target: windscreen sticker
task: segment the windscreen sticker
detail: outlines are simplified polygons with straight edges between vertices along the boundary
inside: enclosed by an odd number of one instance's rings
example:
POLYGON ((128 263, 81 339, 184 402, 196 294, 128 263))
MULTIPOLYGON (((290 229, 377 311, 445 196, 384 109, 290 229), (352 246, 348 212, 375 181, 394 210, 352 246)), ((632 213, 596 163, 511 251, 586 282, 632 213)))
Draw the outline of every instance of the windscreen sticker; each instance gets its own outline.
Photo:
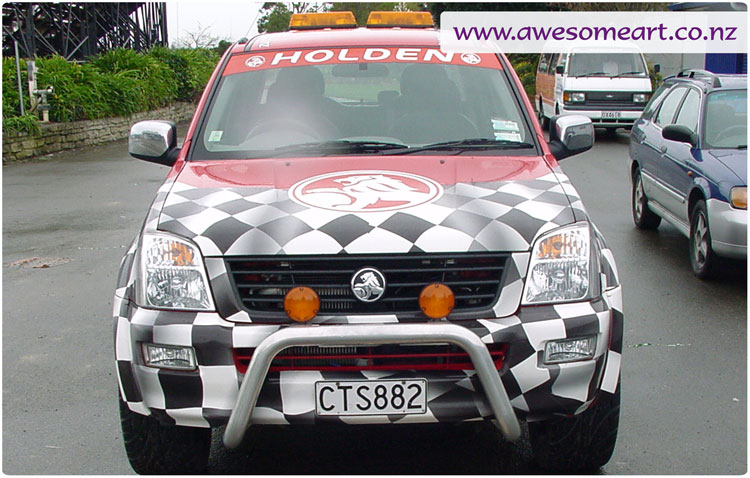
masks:
POLYGON ((290 187, 289 194, 291 199, 304 206, 336 211, 353 213, 391 211, 405 209, 433 202, 441 197, 444 191, 442 185, 428 178, 409 173, 373 170, 349 171, 325 174, 303 180, 290 187))
POLYGON ((219 130, 217 131, 211 131, 210 136, 209 134, 208 142, 220 142, 223 135, 223 131, 219 130))
POLYGON ((508 141, 521 142, 522 138, 520 134, 520 127, 516 122, 493 117, 491 118, 495 139, 508 141))
POLYGON ((397 62, 447 64, 497 68, 502 68, 496 56, 492 54, 460 54, 452 52, 444 52, 437 48, 411 47, 391 48, 371 47, 369 48, 338 48, 295 50, 287 50, 272 52, 258 52, 234 55, 230 60, 222 75, 227 75, 271 68, 294 66, 322 65, 329 64, 381 62, 397 62))

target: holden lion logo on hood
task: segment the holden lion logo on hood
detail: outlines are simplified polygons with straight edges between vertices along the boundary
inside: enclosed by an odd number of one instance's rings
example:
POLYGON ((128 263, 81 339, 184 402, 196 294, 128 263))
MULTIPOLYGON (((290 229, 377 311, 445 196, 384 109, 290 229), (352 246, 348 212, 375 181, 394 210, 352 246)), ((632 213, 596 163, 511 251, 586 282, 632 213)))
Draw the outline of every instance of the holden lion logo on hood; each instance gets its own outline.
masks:
POLYGON ((443 187, 431 179, 409 173, 371 170, 369 171, 349 171, 325 174, 302 180, 290 188, 289 195, 292 200, 305 206, 343 212, 375 212, 400 210, 432 202, 443 196, 443 187))
POLYGON ((382 297, 385 291, 385 279, 383 275, 379 270, 372 268, 362 268, 353 275, 351 282, 351 289, 354 294, 360 301, 367 302, 372 302, 376 301, 382 297))

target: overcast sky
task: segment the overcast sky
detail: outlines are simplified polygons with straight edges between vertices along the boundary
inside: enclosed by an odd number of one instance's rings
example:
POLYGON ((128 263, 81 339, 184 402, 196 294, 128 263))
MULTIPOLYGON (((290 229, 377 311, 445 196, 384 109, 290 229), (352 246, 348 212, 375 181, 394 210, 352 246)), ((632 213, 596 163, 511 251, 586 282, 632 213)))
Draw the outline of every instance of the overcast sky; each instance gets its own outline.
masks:
POLYGON ((209 31, 212 36, 231 41, 235 41, 245 36, 249 37, 257 32, 256 24, 258 13, 263 3, 234 0, 210 1, 193 1, 182 0, 178 1, 167 1, 167 22, 169 43, 172 44, 187 32, 196 33, 204 28, 209 26, 209 31))

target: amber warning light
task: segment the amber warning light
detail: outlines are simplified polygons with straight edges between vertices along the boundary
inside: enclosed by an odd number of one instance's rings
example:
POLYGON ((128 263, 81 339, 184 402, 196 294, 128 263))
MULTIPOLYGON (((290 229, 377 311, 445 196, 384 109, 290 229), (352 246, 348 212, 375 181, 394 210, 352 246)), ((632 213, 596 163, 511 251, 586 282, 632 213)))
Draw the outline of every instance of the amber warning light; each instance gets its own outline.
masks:
POLYGON ((434 21, 430 12, 406 12, 384 11, 374 11, 369 14, 366 26, 370 28, 377 27, 385 28, 390 27, 415 28, 429 28, 434 27, 434 21))
POLYGON ((308 13, 296 13, 291 15, 289 26, 289 30, 321 29, 328 28, 357 28, 356 20, 353 13, 349 11, 342 12, 308 13))
POLYGON ((425 315, 433 319, 441 319, 450 314, 455 304, 455 296, 451 289, 446 285, 438 283, 432 283, 425 287, 420 294, 419 299, 420 307, 425 315))
POLYGON ((284 299, 284 309, 289 317, 296 322, 307 322, 313 319, 317 314, 320 308, 320 300, 318 294, 312 289, 308 287, 295 287, 288 292, 284 299))

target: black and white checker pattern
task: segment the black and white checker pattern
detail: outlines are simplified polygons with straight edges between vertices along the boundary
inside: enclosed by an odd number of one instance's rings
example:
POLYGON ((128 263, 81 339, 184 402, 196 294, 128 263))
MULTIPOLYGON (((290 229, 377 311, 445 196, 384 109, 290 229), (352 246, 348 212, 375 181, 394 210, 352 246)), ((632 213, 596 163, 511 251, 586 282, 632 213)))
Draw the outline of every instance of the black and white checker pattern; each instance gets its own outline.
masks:
MULTIPOLYGON (((117 373, 122 398, 134 412, 151 415, 167 423, 210 428, 227 423, 242 380, 233 362, 232 348, 254 348, 282 325, 252 324, 251 318, 225 297, 232 292, 221 255, 374 253, 500 250, 513 252, 503 292, 492 310, 495 317, 457 322, 478 334, 485 343, 501 342, 511 344, 502 380, 517 414, 531 421, 555 414, 580 413, 592 403, 600 389, 613 394, 619 382, 623 324, 622 295, 613 257, 597 230, 595 234, 603 295, 593 302, 519 308, 531 244, 538 235, 559 226, 587 219, 585 208, 561 169, 534 181, 456 185, 447 188, 444 196, 434 203, 403 211, 356 215, 305 208, 289 200, 286 191, 260 188, 198 189, 168 179, 160 188, 144 223, 144 230, 166 230, 194 240, 201 247, 219 311, 206 313, 159 311, 136 308, 133 299, 137 239, 122 261, 113 308, 117 373), (193 372, 175 372, 144 367, 139 343, 152 342, 195 347, 200 368, 193 372), (593 361, 546 366, 540 361, 547 340, 597 334, 597 350, 593 361)), ((313 423, 322 420, 314 415, 313 386, 318 379, 429 378, 428 414, 418 416, 326 419, 348 423, 397 423, 474 420, 491 415, 473 371, 462 373, 365 372, 352 374, 309 372, 286 372, 269 375, 251 421, 270 424, 313 423)), ((316 324, 398 322, 398 316, 317 317, 316 324)))
MULTIPOLYGON (((115 318, 116 330, 115 350, 122 396, 133 411, 154 416, 169 423, 191 426, 215 427, 226 423, 238 393, 241 379, 233 362, 231 348, 253 348, 282 326, 276 325, 240 324, 224 320, 217 313, 163 312, 137 308, 124 298, 115 318), (143 365, 138 345, 141 341, 194 346, 200 367, 196 372, 175 372, 150 368, 143 365)), ((622 341, 621 289, 615 286, 594 302, 528 307, 509 317, 458 322, 478 334, 485 343, 510 343, 507 369, 501 377, 512 404, 519 415, 531 420, 562 413, 578 413, 590 405, 599 389, 614 393, 619 378, 622 341), (598 340, 595 359, 591 361, 545 366, 540 363, 546 341, 597 333, 598 340)), ((314 383, 319 380, 341 380, 420 377, 429 379, 428 413, 424 416, 364 418, 325 418, 346 423, 397 423, 473 420, 488 416, 491 412, 483 396, 476 392, 478 382, 473 371, 461 373, 386 372, 335 373, 327 372, 302 371, 270 374, 252 418, 253 423, 276 424, 312 423, 323 420, 314 414, 314 383)))
POLYGON ((570 201, 580 202, 568 182, 558 180, 560 173, 551 173, 534 180, 468 184, 462 183, 446 187, 443 196, 435 202, 397 211, 370 212, 355 214, 302 206, 289 198, 287 190, 255 187, 220 188, 198 188, 179 182, 173 184, 164 202, 158 222, 158 229, 174 233, 195 241, 205 257, 246 255, 349 254, 492 251, 527 252, 538 235, 557 227, 575 222, 576 216, 570 201))

